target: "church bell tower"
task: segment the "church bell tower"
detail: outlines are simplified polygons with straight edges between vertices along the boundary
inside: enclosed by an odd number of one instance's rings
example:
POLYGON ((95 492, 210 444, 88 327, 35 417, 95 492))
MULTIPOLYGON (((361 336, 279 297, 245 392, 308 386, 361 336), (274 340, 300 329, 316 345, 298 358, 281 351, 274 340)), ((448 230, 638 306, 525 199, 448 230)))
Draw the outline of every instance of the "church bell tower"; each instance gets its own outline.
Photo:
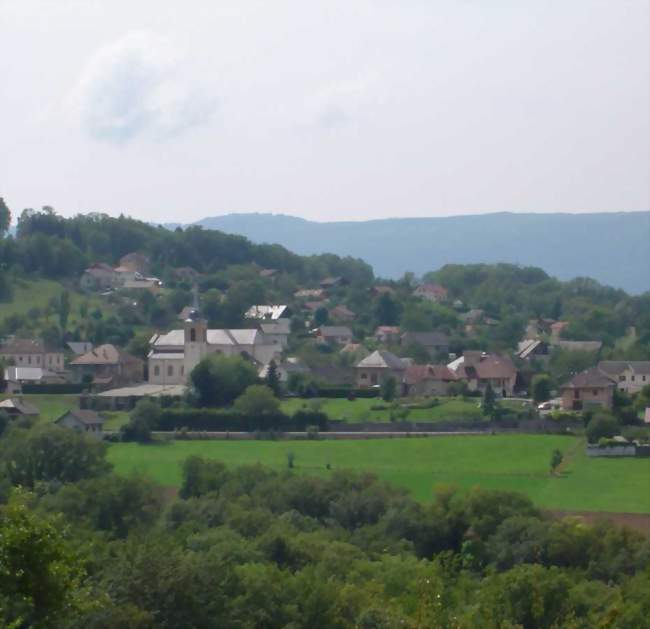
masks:
POLYGON ((184 373, 187 378, 194 367, 208 354, 207 331, 207 322, 200 314, 198 299, 198 290, 195 284, 194 289, 194 301, 193 308, 190 312, 187 319, 183 322, 184 326, 184 373))

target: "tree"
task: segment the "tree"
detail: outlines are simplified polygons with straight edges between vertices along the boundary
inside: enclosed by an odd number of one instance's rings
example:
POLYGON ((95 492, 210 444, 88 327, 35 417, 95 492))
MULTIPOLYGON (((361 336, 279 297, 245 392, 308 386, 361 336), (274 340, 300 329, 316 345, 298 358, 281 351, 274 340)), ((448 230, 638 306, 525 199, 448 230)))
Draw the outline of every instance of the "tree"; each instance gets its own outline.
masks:
POLYGON ((160 406, 154 401, 148 398, 144 398, 139 401, 131 412, 129 422, 120 428, 121 437, 122 441, 132 441, 142 443, 146 443, 151 441, 151 431, 157 427, 159 423, 161 411, 160 406))
POLYGON ((489 381, 484 392, 482 404, 482 408, 483 414, 487 416, 492 418, 494 416, 497 407, 495 394, 489 381))
POLYGON ((61 294, 58 301, 58 310, 59 320, 60 326, 62 331, 66 331, 68 319, 70 312, 70 296, 68 291, 64 290, 61 294))
POLYGON ((550 463, 551 473, 554 474, 559 466, 560 466, 563 460, 563 456, 560 450, 554 449, 551 456, 550 463))
POLYGON ((327 309, 323 307, 319 307, 315 312, 314 317, 314 325, 317 327, 328 324, 329 319, 329 314, 327 309))
POLYGON ((11 217, 11 213, 3 198, 0 196, 0 237, 4 236, 5 232, 7 232, 9 228, 11 217))
POLYGON ((390 377, 384 379, 381 384, 381 396, 383 400, 387 402, 391 401, 395 398, 397 391, 397 380, 392 376, 388 376, 390 377))
POLYGON ((237 356, 225 356, 217 354, 211 354, 200 362, 191 372, 190 379, 198 406, 224 406, 230 404, 245 391, 247 387, 257 382, 257 373, 252 364, 237 356))
POLYGON ((269 364, 266 379, 266 385, 273 391, 274 395, 279 396, 281 392, 281 387, 279 378, 277 370, 277 365, 273 359, 269 364))
POLYGON ((551 395, 551 380, 549 376, 545 374, 538 374, 533 377, 531 385, 531 391, 534 402, 539 403, 549 400, 551 395))
POLYGON ((396 325, 399 321, 400 308, 398 302, 388 293, 382 293, 375 306, 375 310, 374 314, 378 324, 390 326, 396 325))
POLYGON ((31 489, 40 481, 47 482, 75 482, 83 479, 102 475, 110 470, 111 466, 105 459, 106 447, 104 443, 76 431, 45 423, 28 430, 15 426, 10 427, 0 442, 0 460, 4 461, 7 477, 13 485, 19 485, 31 489))
POLYGON ((619 434, 620 434, 620 426, 617 420, 612 416, 606 413, 598 413, 592 418, 587 427, 586 433, 589 443, 597 443, 602 438, 611 438, 619 434))
POLYGON ((279 400, 268 386, 262 385, 251 385, 246 388, 244 393, 235 400, 234 406, 235 410, 244 415, 253 417, 266 414, 271 414, 279 412, 279 400))
POLYGON ((82 614, 91 610, 93 605, 90 593, 82 586, 86 576, 82 561, 73 550, 74 545, 65 538, 61 519, 30 511, 26 504, 29 495, 15 491, 8 505, 0 507, 0 606, 0 625, 7 627, 37 627, 72 626, 82 614))

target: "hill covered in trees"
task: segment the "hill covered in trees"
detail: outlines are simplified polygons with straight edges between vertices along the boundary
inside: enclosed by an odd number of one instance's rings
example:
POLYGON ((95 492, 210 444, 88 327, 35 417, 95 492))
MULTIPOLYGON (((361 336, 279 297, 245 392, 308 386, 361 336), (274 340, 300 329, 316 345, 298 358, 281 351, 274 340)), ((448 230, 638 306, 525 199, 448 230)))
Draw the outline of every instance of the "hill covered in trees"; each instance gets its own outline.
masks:
POLYGON ((650 233, 650 212, 619 212, 588 214, 518 214, 504 212, 472 216, 417 218, 400 218, 352 222, 314 222, 291 216, 267 214, 231 214, 202 219, 198 224, 208 228, 245 236, 256 243, 278 243, 297 253, 307 255, 329 252, 341 255, 352 255, 368 262, 380 277, 397 278, 408 270, 420 275, 448 264, 496 263, 501 262, 542 268, 550 274, 566 281, 583 275, 636 294, 650 289, 650 248, 648 244, 650 233))

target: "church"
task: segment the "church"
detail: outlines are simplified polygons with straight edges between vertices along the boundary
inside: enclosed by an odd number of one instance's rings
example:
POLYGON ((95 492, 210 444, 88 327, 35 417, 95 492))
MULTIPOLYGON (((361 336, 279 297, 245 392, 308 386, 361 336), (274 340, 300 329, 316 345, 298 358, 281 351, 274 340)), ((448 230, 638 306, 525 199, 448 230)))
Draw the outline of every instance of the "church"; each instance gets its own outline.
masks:
POLYGON ((148 378, 150 383, 164 385, 185 384, 193 368, 208 354, 219 353, 228 356, 239 355, 249 359, 262 366, 270 363, 273 359, 278 360, 282 351, 282 345, 278 339, 268 337, 259 329, 208 329, 207 321, 201 317, 198 309, 192 309, 183 323, 183 329, 172 330, 165 334, 156 334, 150 340, 151 349, 148 356, 148 378))

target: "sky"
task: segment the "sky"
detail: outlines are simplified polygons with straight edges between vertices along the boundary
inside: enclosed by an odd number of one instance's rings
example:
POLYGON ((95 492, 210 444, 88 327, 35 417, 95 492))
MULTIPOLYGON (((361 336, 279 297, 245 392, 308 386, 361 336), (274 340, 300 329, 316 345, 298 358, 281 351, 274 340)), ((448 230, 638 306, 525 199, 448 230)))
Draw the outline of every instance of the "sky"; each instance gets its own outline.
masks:
POLYGON ((443 216, 500 211, 529 212, 639 210, 650 209, 650 0, 491 0, 317 0, 305 1, 201 0, 0 0, 0 192, 14 213, 49 204, 66 217, 81 212, 125 213, 148 221, 183 222, 234 212, 280 212, 319 221, 415 216, 443 216))

